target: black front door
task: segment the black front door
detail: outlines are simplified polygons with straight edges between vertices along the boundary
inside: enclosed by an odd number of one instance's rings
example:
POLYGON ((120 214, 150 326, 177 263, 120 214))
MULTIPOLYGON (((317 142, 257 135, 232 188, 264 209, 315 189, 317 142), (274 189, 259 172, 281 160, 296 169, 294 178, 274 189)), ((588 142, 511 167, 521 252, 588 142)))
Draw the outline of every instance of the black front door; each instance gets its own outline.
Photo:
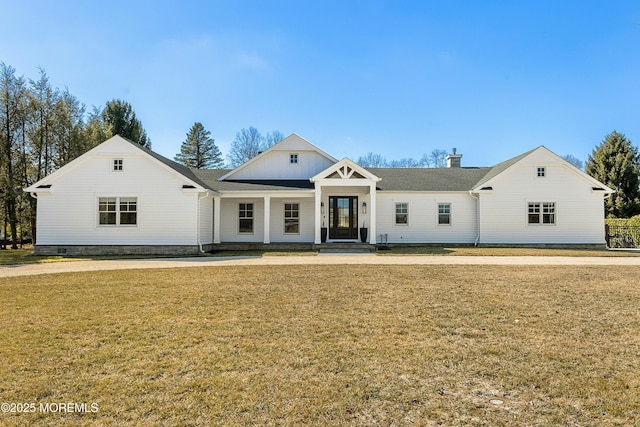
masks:
POLYGON ((355 196, 329 196, 329 239, 358 239, 358 198, 355 196))

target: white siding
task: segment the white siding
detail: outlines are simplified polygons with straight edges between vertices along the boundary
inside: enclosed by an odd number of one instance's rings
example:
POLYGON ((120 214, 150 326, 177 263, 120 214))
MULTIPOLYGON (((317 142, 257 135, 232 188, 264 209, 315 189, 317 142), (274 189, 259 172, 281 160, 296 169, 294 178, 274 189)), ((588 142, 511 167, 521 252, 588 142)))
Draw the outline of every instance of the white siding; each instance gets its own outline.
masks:
POLYGON ((232 179, 308 179, 332 165, 332 161, 314 151, 305 151, 289 150, 287 151, 275 150, 264 154, 264 157, 247 166, 233 174, 232 179), (290 159, 289 155, 293 153, 298 154, 298 164, 290 164, 290 159))
POLYGON ((491 184, 494 190, 480 193, 481 243, 546 244, 604 244, 604 215, 603 192, 593 191, 589 183, 569 167, 549 156, 539 155, 508 170, 491 184), (556 202, 556 225, 528 225, 528 202, 556 202), (546 168, 546 177, 537 178, 537 169, 540 165, 546 168))
POLYGON ((213 242, 213 196, 208 196, 200 199, 200 211, 199 232, 200 244, 209 244, 213 242))
POLYGON ((474 243, 476 236, 476 201, 466 193, 399 193, 377 192, 377 238, 382 234, 387 234, 389 243, 474 243), (395 203, 408 203, 408 225, 395 225, 395 203), (451 225, 438 225, 438 203, 451 203, 451 225))
POLYGON ((271 235, 271 242, 314 242, 314 199, 310 198, 294 199, 283 199, 271 198, 271 205, 270 225, 271 235), (284 203, 299 203, 300 230, 299 234, 284 234, 284 203))
POLYGON ((163 166, 158 164, 134 147, 127 149, 126 142, 117 147, 120 151, 109 153, 107 149, 114 149, 113 144, 105 145, 103 152, 86 158, 75 164, 73 168, 61 174, 53 181, 50 194, 40 194, 38 198, 38 228, 37 243, 43 245, 75 245, 79 244, 98 245, 120 244, 127 245, 194 245, 198 242, 196 237, 197 219, 197 193, 184 193, 181 186, 187 182, 163 166), (98 221, 98 197, 137 197, 137 226, 99 226, 98 221), (124 158, 124 172, 112 172, 114 157, 124 158))
MULTIPOLYGON (((295 198, 287 199, 272 197, 270 201, 270 242, 314 242, 314 198, 295 198), (300 215, 300 234, 284 234, 284 203, 299 203, 300 215)), ((263 242, 264 230, 264 200, 260 198, 222 198, 221 203, 221 242, 263 242), (253 234, 239 233, 238 203, 254 203, 254 230, 253 234)))
POLYGON ((263 224, 264 206, 264 202, 262 198, 244 198, 240 199, 230 198, 222 198, 221 203, 220 238, 222 242, 263 242, 264 222, 263 224), (253 213, 254 217, 253 226, 253 233, 238 233, 239 223, 239 203, 253 203, 253 213))

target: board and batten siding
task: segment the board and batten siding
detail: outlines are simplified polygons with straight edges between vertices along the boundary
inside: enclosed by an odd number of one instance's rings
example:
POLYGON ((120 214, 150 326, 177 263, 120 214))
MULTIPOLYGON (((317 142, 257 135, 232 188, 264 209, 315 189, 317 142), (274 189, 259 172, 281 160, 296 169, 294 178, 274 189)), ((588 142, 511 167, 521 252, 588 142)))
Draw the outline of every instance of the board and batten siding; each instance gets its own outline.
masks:
POLYGON ((474 243, 476 238, 476 200, 467 193, 450 193, 442 194, 430 192, 420 193, 396 193, 378 192, 376 205, 377 209, 376 219, 377 239, 382 234, 386 234, 389 243, 474 243), (451 225, 438 225, 438 203, 451 203, 451 225), (396 203, 408 203, 408 225, 395 225, 395 209, 396 203))
POLYGON ((591 183, 580 176, 568 166, 555 161, 550 157, 541 157, 537 159, 528 159, 526 164, 507 170, 492 183, 493 190, 480 192, 480 204, 481 244, 604 244, 604 214, 603 191, 593 191, 591 183), (555 202, 555 225, 528 224, 528 202, 555 202), (545 167, 545 177, 537 177, 538 166, 545 167))
POLYGON ((312 151, 298 151, 293 149, 284 151, 280 150, 275 150, 268 153, 262 158, 234 173, 232 179, 279 179, 283 180, 294 179, 309 179, 333 164, 330 160, 316 152, 312 151), (290 154, 298 154, 298 163, 290 164, 290 154))
POLYGON ((98 153, 73 166, 72 173, 65 173, 55 179, 49 193, 39 193, 38 200, 37 229, 37 244, 42 245, 197 245, 197 205, 198 194, 184 192, 181 186, 187 182, 174 174, 170 173, 161 165, 156 163, 133 146, 127 151, 126 146, 115 153, 98 153), (99 197, 137 197, 137 226, 99 226, 98 215, 98 201, 99 197), (113 172, 113 158, 124 158, 124 172, 113 172))

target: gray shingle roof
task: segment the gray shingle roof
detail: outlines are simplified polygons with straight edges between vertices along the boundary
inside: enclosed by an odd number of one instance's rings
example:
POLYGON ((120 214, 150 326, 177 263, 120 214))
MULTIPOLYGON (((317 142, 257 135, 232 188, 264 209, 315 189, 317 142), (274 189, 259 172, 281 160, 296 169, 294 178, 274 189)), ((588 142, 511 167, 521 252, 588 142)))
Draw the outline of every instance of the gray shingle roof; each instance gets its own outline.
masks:
POLYGON ((483 167, 479 168, 368 168, 369 171, 382 179, 377 185, 378 189, 382 191, 438 191, 447 192, 468 191, 492 169, 488 167, 483 167))
MULTIPOLYGON (((367 170, 381 179, 377 185, 379 191, 422 191, 455 192, 468 191, 481 185, 504 171, 531 153, 534 149, 491 167, 417 168, 367 168, 367 170)), ((232 169, 191 169, 124 138, 132 144, 189 179, 205 188, 216 191, 264 191, 309 190, 315 186, 308 179, 304 180, 229 180, 219 181, 219 178, 230 172, 232 169)))
POLYGON ((205 188, 211 189, 207 184, 199 179, 193 172, 193 170, 181 164, 167 158, 159 154, 128 139, 121 136, 124 140, 130 143, 134 146, 140 149, 154 158, 192 181, 205 188))
POLYGON ((475 184, 472 188, 478 187, 490 180, 521 160, 530 154, 538 148, 536 148, 520 155, 507 160, 500 163, 490 168, 489 172, 480 180, 475 184))

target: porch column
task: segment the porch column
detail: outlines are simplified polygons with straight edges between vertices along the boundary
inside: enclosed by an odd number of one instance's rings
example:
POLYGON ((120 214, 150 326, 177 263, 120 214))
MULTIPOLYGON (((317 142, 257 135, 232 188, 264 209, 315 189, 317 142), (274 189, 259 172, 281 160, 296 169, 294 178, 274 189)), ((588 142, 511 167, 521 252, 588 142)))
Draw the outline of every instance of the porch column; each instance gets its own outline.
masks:
POLYGON ((263 244, 270 244, 270 196, 264 196, 264 224, 263 228, 264 232, 263 235, 263 244))
POLYGON ((213 222, 213 244, 217 244, 221 243, 220 232, 221 208, 221 197, 217 196, 214 196, 214 212, 213 217, 214 215, 213 222))
POLYGON ((321 222, 322 218, 321 217, 321 188, 320 184, 316 181, 315 186, 316 186, 315 191, 315 205, 314 224, 315 222, 314 231, 315 231, 314 236, 314 244, 321 244, 321 222))
POLYGON ((376 202, 376 184, 372 183, 370 186, 369 198, 370 200, 370 215, 369 220, 370 224, 369 229, 369 244, 376 244, 377 240, 376 239, 376 213, 377 209, 376 202))

